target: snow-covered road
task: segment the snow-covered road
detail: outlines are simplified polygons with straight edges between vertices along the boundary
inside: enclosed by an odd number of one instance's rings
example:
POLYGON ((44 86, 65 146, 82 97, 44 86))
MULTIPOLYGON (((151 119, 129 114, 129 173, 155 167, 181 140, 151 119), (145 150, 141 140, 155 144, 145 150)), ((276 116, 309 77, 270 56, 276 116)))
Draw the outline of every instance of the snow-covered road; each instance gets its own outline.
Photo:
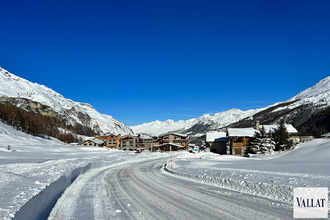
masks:
POLYGON ((50 215, 49 219, 292 219, 292 205, 270 200, 233 191, 222 189, 218 187, 182 179, 169 175, 162 171, 162 167, 166 160, 158 158, 119 164, 93 169, 79 176, 73 184, 69 187, 58 201, 50 215))

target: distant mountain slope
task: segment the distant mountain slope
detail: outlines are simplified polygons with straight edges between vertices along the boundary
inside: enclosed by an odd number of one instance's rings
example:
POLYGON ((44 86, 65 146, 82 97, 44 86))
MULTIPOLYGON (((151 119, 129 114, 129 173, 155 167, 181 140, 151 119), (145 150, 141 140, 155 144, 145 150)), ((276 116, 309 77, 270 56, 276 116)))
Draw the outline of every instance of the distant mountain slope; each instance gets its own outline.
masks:
POLYGON ((39 85, 38 83, 32 83, 9 72, 4 69, 0 68, 0 102, 9 104, 13 104, 21 108, 38 112, 45 115, 62 117, 66 120, 68 124, 73 125, 77 123, 91 128, 98 133, 118 133, 123 134, 134 133, 131 129, 111 116, 100 113, 89 104, 75 102, 62 96, 62 95, 43 85, 39 85))
POLYGON ((191 119, 186 121, 182 120, 176 121, 170 119, 164 122, 157 120, 153 122, 145 123, 135 126, 130 126, 130 128, 135 132, 133 133, 138 133, 147 134, 153 136, 157 136, 164 133, 171 131, 176 131, 189 128, 193 125, 195 124, 197 119, 191 119))
POLYGON ((270 106, 260 109, 244 111, 234 109, 212 115, 206 114, 198 118, 191 119, 186 121, 178 121, 168 120, 164 122, 157 121, 131 127, 136 133, 145 133, 155 135, 169 131, 179 130, 181 132, 193 136, 200 136, 208 131, 226 127, 247 127, 254 126, 258 119, 263 124, 276 124, 283 120, 287 123, 293 124, 299 130, 303 125, 310 131, 314 125, 314 124, 325 131, 330 131, 330 76, 322 80, 312 87, 305 90, 287 101, 276 103, 270 106))
POLYGON ((238 122, 231 125, 233 127, 244 127, 254 125, 258 119, 262 124, 271 124, 278 123, 283 120, 287 123, 293 124, 298 130, 304 126, 307 130, 311 130, 315 124, 321 131, 325 132, 330 130, 330 76, 325 78, 313 86, 303 91, 297 95, 288 100, 284 102, 277 103, 273 105, 268 107, 249 118, 244 119, 238 122))
POLYGON ((236 122, 244 118, 249 117, 263 109, 254 110, 242 111, 238 109, 232 109, 230 110, 212 115, 208 114, 205 114, 200 117, 184 121, 185 120, 176 121, 170 120, 164 121, 166 122, 156 121, 152 122, 130 127, 135 133, 143 133, 151 135, 157 135, 171 131, 180 131, 186 134, 191 135, 201 135, 205 133, 205 131, 211 130, 215 130, 219 128, 227 126, 234 122, 236 122))

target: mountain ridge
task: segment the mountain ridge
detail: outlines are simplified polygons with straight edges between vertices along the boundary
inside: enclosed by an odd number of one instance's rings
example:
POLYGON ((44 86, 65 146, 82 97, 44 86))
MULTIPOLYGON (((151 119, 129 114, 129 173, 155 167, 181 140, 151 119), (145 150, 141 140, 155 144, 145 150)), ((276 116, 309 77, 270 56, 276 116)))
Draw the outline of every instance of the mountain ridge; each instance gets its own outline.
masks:
MULTIPOLYGON (((185 126, 173 126, 169 123, 165 123, 160 121, 151 122, 135 126, 131 126, 132 130, 136 132, 141 132, 148 133, 148 125, 149 129, 155 126, 156 122, 159 126, 163 124, 163 127, 158 127, 158 131, 171 130, 174 128, 180 132, 194 136, 201 136, 211 130, 217 130, 220 128, 229 126, 232 127, 244 127, 253 126, 257 120, 258 120, 265 124, 271 124, 278 123, 283 120, 299 128, 303 126, 307 127, 309 130, 315 124, 325 128, 323 129, 327 130, 330 128, 326 124, 330 117, 328 114, 330 106, 330 75, 317 83, 313 86, 304 90, 293 97, 285 101, 276 103, 272 105, 263 108, 244 111, 238 110, 234 118, 232 114, 235 109, 230 110, 214 114, 214 115, 205 114, 197 118, 186 120, 189 121, 194 121, 186 124, 181 120, 180 124, 185 126)), ((178 124, 179 121, 173 121, 172 124, 178 124)), ((158 132, 153 131, 153 135, 158 132)))
POLYGON ((129 127, 113 118, 112 116, 100 113, 91 105, 87 103, 77 102, 70 99, 67 99, 62 95, 44 85, 41 85, 37 83, 33 83, 23 78, 17 76, 0 67, 0 96, 3 102, 7 101, 8 102, 13 102, 13 99, 17 99, 16 105, 28 108, 31 103, 24 103, 18 101, 21 99, 26 99, 38 103, 42 106, 49 106, 49 111, 51 110, 64 117, 69 125, 79 124, 87 126, 91 128, 97 133, 106 134, 106 133, 125 134, 134 133, 129 127))

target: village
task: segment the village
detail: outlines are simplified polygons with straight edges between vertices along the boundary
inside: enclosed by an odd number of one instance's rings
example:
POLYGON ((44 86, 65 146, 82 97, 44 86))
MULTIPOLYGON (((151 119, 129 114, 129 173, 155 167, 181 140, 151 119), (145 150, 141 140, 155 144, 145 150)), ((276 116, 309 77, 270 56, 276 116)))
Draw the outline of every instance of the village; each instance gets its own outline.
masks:
MULTIPOLYGON (((251 146, 256 137, 262 128, 269 134, 276 131, 278 129, 278 125, 260 125, 258 120, 254 127, 242 128, 225 128, 214 131, 206 132, 203 146, 198 146, 195 144, 189 143, 189 136, 187 135, 174 132, 170 132, 157 136, 150 136, 142 134, 133 135, 133 134, 126 135, 112 134, 101 136, 97 136, 87 139, 78 145, 87 146, 103 147, 128 151, 134 151, 139 153, 145 150, 155 152, 182 151, 198 152, 198 151, 207 149, 208 151, 219 154, 228 154, 238 156, 242 156, 246 155, 247 147, 251 146)), ((295 145, 302 141, 302 137, 298 136, 298 131, 290 124, 284 124, 285 128, 289 135, 289 138, 292 144, 295 145)))

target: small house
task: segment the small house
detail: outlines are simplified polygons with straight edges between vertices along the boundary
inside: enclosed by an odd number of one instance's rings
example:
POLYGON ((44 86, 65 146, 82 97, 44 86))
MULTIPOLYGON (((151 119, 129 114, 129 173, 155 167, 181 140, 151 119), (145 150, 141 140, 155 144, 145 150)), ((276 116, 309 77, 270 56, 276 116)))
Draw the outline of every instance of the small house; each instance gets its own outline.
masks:
POLYGON ((101 140, 96 138, 90 138, 92 139, 88 139, 82 142, 81 145, 82 146, 91 146, 102 147, 104 145, 104 141, 101 140))
POLYGON ((252 128, 228 128, 227 130, 227 134, 230 146, 230 151, 232 155, 243 156, 246 149, 250 144, 250 142, 254 139, 255 135, 258 131, 255 129, 251 127, 252 128))
POLYGON ((206 133, 206 142, 209 146, 210 147, 210 151, 215 153, 222 154, 227 154, 227 149, 228 137, 226 137, 226 132, 211 131, 206 133))

